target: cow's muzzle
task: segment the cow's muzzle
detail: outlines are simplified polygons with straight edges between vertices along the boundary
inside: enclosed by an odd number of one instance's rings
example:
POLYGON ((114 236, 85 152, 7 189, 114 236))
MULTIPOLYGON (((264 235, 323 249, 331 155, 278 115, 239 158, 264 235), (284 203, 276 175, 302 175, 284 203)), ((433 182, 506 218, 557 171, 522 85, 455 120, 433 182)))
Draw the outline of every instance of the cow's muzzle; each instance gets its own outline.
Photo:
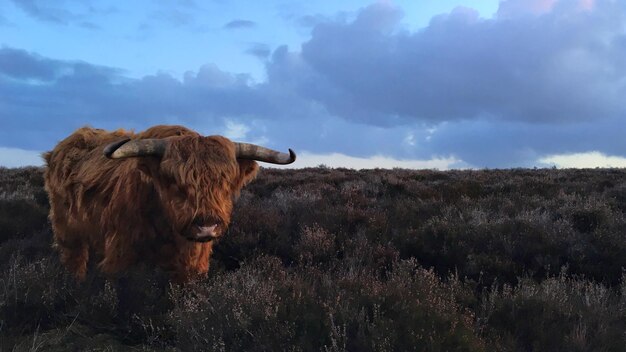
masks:
POLYGON ((218 238, 221 236, 223 227, 218 223, 203 223, 198 221, 194 221, 187 230, 184 235, 187 239, 196 242, 209 242, 218 238))

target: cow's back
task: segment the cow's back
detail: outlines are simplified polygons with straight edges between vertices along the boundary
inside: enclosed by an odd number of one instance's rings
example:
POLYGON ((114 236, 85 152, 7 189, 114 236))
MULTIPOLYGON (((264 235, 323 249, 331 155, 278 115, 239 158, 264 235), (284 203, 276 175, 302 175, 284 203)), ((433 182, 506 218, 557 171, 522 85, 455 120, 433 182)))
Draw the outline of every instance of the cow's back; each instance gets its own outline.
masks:
POLYGON ((98 182, 100 178, 110 173, 115 166, 103 154, 102 150, 107 144, 125 137, 130 137, 132 133, 121 130, 110 132, 83 126, 65 139, 58 143, 54 149, 43 155, 47 165, 45 172, 46 189, 51 196, 58 195, 67 197, 69 189, 77 185, 87 186, 91 183, 98 182))
POLYGON ((84 127, 77 130, 72 134, 57 144, 54 149, 45 155, 45 159, 49 170, 56 172, 63 172, 63 174, 55 175, 50 176, 70 176, 73 170, 80 168, 84 163, 89 162, 93 163, 107 159, 103 155, 102 149, 107 144, 125 137, 131 137, 133 133, 122 130, 118 130, 113 132, 109 132, 99 129, 84 127))

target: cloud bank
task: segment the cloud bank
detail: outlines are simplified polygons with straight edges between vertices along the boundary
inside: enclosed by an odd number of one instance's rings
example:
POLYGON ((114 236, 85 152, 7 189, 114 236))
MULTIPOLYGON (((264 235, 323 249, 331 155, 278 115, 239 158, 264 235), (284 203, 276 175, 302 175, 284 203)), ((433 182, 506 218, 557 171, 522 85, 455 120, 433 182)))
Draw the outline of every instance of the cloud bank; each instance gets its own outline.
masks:
POLYGON ((225 24, 224 27, 225 29, 229 29, 231 30, 236 29, 253 28, 257 26, 257 25, 254 21, 248 20, 236 19, 238 20, 233 20, 225 24))
POLYGON ((89 0, 79 1, 57 1, 35 0, 11 0, 12 3, 34 19, 56 25, 60 25, 64 26, 74 24, 87 29, 99 29, 97 25, 90 21, 91 18, 101 15, 105 15, 116 12, 115 8, 111 6, 106 8, 101 7, 89 0))
POLYGON ((42 166, 44 163, 40 152, 15 148, 0 147, 0 167, 7 167, 38 166, 42 166))
POLYGON ((326 154, 317 154, 305 152, 298 155, 297 163, 286 165, 264 165, 262 166, 273 168, 302 168, 323 166, 333 168, 368 169, 379 168, 390 169, 394 168, 413 169, 427 169, 446 170, 454 168, 468 167, 454 157, 442 158, 435 158, 431 160, 400 160, 390 157, 379 155, 367 158, 362 158, 354 157, 338 153, 326 154))
POLYGON ((608 156, 598 152, 588 152, 586 153, 580 153, 565 155, 551 155, 540 159, 540 162, 560 168, 626 168, 626 157, 608 156))

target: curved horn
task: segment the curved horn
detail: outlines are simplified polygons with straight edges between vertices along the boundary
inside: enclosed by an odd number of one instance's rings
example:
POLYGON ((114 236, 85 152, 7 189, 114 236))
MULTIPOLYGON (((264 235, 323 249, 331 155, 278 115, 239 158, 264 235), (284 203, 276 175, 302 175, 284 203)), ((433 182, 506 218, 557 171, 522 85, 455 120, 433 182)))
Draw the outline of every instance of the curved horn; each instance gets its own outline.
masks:
POLYGON ((236 153, 237 158, 246 159, 251 159, 276 164, 288 164, 293 163, 296 159, 296 153, 291 149, 289 149, 289 154, 280 152, 257 145, 245 143, 235 143, 236 153))
POLYGON ((120 141, 114 142, 108 145, 104 149, 104 153, 108 158, 115 159, 130 157, 155 156, 162 156, 167 148, 167 142, 162 139, 145 139, 135 140, 125 139, 120 141))

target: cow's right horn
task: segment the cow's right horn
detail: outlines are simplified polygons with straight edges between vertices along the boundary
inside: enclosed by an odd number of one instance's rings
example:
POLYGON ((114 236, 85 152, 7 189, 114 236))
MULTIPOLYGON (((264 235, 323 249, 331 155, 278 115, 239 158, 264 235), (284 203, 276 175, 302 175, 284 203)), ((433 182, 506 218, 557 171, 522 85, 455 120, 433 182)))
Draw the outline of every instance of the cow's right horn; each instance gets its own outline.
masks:
POLYGON ((244 159, 251 159, 276 164, 288 164, 293 163, 296 159, 296 155, 293 150, 289 149, 289 154, 280 152, 264 147, 253 144, 243 143, 235 143, 237 158, 244 159))
POLYGON ((157 156, 159 157, 163 155, 167 147, 167 142, 162 139, 147 139, 131 140, 128 139, 120 141, 114 142, 108 145, 104 149, 104 153, 108 158, 115 159, 130 157, 157 156))

